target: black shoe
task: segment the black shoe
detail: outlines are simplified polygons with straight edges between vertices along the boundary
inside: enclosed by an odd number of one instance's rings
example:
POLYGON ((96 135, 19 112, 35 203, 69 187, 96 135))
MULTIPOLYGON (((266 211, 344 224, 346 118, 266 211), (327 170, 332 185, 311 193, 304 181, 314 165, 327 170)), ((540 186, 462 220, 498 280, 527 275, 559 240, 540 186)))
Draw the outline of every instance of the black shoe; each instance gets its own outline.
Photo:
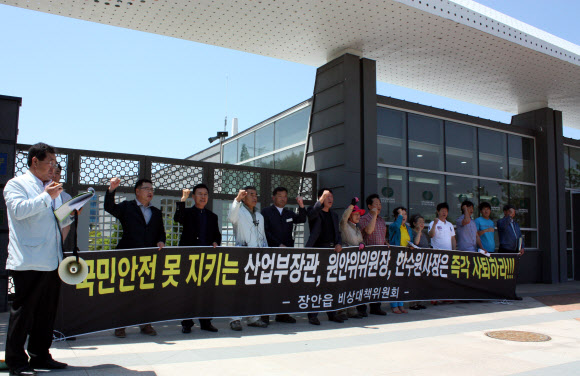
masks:
POLYGON ((422 309, 418 306, 420 305, 414 305, 410 307, 409 308, 409 309, 414 310, 418 310, 422 309))
POLYGON ((182 326, 182 333, 187 334, 191 333, 192 331, 192 327, 186 326, 182 326))
POLYGON ((41 361, 39 361, 35 359, 30 361, 30 367, 34 368, 35 369, 64 369, 69 365, 65 364, 67 363, 59 362, 51 358, 41 361))
POLYGON ((516 296, 514 300, 520 301, 524 299, 523 298, 519 296, 516 296))
POLYGON ((420 305, 416 305, 420 308, 418 309, 426 309, 428 308, 424 305, 418 304, 420 305))
POLYGON ((370 314, 378 315, 382 316, 386 316, 388 314, 385 311, 379 308, 380 309, 376 309, 370 310, 370 314))
POLYGON ((296 319, 287 314, 283 314, 285 315, 276 315, 275 321, 277 322, 288 323, 296 323, 296 319))
POLYGON ((33 368, 28 365, 26 365, 18 368, 12 369, 10 371, 9 375, 15 375, 32 376, 37 375, 37 373, 33 368))
POLYGON ((309 321, 310 324, 315 325, 320 325, 320 322, 318 318, 316 317, 309 317, 308 321, 309 321))
POLYGON ((201 326, 200 329, 205 331, 214 332, 218 332, 218 329, 215 327, 210 323, 211 324, 201 326))
POLYGON ((348 316, 348 318, 361 319, 364 317, 362 314, 358 313, 356 314, 352 314, 348 316))
POLYGON ((344 321, 347 321, 348 320, 348 316, 344 313, 340 313, 336 315, 335 318, 337 317, 344 321))
POLYGON ((359 311, 359 315, 362 317, 367 317, 369 316, 367 312, 366 311, 362 312, 359 311))
POLYGON ((267 324, 269 324, 270 320, 270 316, 268 315, 263 315, 265 316, 261 316, 261 321, 262 321, 267 324))
POLYGON ((331 318, 329 318, 329 321, 331 321, 339 323, 344 323, 344 319, 343 319, 342 315, 336 315, 331 318))

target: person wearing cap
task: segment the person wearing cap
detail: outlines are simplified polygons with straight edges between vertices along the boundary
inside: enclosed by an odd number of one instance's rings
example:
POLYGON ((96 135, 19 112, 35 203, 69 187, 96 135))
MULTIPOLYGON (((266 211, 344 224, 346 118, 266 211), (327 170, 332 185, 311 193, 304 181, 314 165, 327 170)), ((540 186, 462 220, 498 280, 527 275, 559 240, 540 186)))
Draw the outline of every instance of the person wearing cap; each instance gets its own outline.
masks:
MULTIPOLYGON (((389 240, 391 245, 406 247, 411 240, 412 230, 406 222, 407 218, 407 209, 401 206, 394 209, 393 214, 395 221, 389 225, 389 240)), ((392 312, 396 314, 407 313, 402 302, 390 302, 392 312)))
POLYGON ((365 214, 365 209, 361 209, 355 204, 358 203, 358 198, 352 198, 351 204, 347 207, 342 216, 339 226, 343 243, 343 246, 358 246, 362 245, 364 249, 364 242, 362 232, 358 226, 361 216, 365 214))
MULTIPOLYGON (((358 225, 360 221, 361 215, 364 215, 365 211, 364 209, 360 209, 356 204, 360 200, 356 197, 352 199, 351 204, 347 207, 342 216, 339 226, 342 240, 344 246, 351 246, 358 247, 361 251, 364 247, 363 235, 358 225)), ((363 314, 362 316, 355 307, 345 309, 347 317, 352 318, 363 318, 363 314)), ((339 313, 344 313, 344 311, 340 309, 339 313)))

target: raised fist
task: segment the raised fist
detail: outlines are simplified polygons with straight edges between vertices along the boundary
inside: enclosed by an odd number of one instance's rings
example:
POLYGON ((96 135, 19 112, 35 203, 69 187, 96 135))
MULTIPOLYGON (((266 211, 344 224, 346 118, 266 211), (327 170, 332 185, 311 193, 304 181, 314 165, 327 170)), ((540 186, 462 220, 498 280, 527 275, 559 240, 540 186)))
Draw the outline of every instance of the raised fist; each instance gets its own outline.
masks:
POLYGON ((241 202, 247 195, 248 194, 246 190, 240 189, 238 194, 236 198, 236 201, 241 202))
POLYGON ((117 189, 121 182, 121 179, 117 177, 115 177, 110 180, 110 186, 108 190, 111 192, 117 189))
POLYGON ((304 207, 303 198, 301 196, 297 196, 296 199, 297 202, 300 208, 303 208, 304 207))
POLYGON ((191 193, 190 189, 185 188, 182 190, 182 194, 181 201, 184 202, 188 199, 191 193))

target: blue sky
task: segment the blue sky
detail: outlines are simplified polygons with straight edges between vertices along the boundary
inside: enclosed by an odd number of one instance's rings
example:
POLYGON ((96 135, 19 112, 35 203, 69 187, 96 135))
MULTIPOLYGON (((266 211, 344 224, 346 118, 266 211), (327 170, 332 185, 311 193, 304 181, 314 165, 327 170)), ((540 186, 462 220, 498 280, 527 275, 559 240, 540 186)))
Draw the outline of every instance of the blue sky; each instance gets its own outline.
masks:
MULTIPOLYGON (((310 97, 312 93, 316 68, 303 65, 192 42, 0 5, 0 95, 23 97, 20 115, 18 142, 23 143, 45 142, 62 147, 184 158, 209 146, 207 139, 223 128, 225 115, 239 118, 239 129, 243 130, 310 97), (226 107, 226 76, 228 89, 226 107)), ((576 44, 580 44, 580 28, 575 27, 580 9, 580 2, 573 0, 479 0, 483 4, 576 44)), ((378 82, 378 93, 398 98, 509 123, 510 114, 378 82)), ((565 135, 580 139, 580 131, 565 129, 565 135)))

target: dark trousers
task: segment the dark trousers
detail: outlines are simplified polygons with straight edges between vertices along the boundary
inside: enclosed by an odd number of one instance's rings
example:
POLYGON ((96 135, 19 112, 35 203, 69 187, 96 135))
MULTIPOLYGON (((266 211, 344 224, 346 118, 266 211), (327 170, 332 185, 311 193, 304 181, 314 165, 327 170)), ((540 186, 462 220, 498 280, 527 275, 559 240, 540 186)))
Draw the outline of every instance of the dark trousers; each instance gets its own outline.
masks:
MULTIPOLYGON (((186 320, 182 320, 181 324, 183 325, 181 326, 188 328, 192 328, 194 325, 194 323, 192 319, 188 319, 186 320)), ((205 328, 211 325, 211 319, 199 319, 200 326, 203 328, 205 328)))
MULTIPOLYGON (((326 312, 329 320, 331 320, 337 315, 337 311, 328 311, 330 312, 326 312)), ((308 313, 308 318, 314 318, 318 317, 318 313, 308 313)))
POLYGON ((519 251, 518 250, 510 249, 499 247, 498 252, 499 253, 519 253, 519 251))
MULTIPOLYGON (((381 303, 369 303, 369 305, 371 313, 377 311, 379 311, 381 308, 381 303)), ((358 311, 358 312, 365 313, 367 312, 367 306, 363 304, 356 307, 358 311)))
POLYGON ((53 330, 59 298, 61 281, 56 270, 51 272, 37 271, 11 271, 15 291, 12 305, 10 309, 10 315, 6 341, 6 349, 5 354, 7 366, 12 370, 28 364, 28 356, 32 359, 37 359, 42 362, 50 357, 49 351, 53 338, 53 330), (28 335, 28 341, 27 356, 24 347, 28 335))

